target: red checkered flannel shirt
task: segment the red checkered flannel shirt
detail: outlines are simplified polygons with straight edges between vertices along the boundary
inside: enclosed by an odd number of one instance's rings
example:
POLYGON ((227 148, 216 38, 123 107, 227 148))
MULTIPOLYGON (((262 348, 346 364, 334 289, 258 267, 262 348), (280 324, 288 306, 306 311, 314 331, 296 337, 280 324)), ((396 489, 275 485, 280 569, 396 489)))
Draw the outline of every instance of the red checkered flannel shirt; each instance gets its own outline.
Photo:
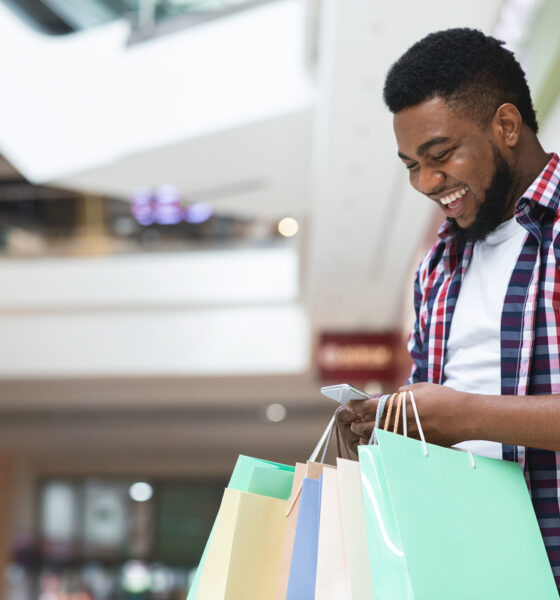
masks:
MULTIPOLYGON (((501 320, 501 391, 503 395, 533 395, 560 394, 560 158, 554 154, 545 168, 516 204, 515 218, 528 231, 507 289, 501 320)), ((439 240, 426 255, 418 268, 415 284, 415 299, 416 321, 409 340, 409 349, 414 363, 409 383, 430 382, 440 384, 444 382, 446 349, 451 323, 462 280, 472 255, 472 242, 460 248, 450 223, 446 221, 439 230, 439 240)), ((537 517, 557 583, 560 588, 560 453, 524 447, 503 445, 504 459, 519 461, 523 466, 537 517)))

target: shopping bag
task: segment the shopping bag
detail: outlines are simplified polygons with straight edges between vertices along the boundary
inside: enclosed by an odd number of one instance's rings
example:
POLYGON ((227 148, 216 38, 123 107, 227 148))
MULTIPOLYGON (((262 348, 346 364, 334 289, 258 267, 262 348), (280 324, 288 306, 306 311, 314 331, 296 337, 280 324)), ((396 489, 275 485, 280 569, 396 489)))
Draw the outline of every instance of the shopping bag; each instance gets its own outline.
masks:
POLYGON ((306 464, 297 464, 289 506, 286 516, 286 529, 276 596, 276 600, 285 600, 290 597, 299 598, 298 593, 307 594, 315 588, 316 560, 318 537, 318 522, 320 507, 320 488, 304 481, 318 479, 326 468, 334 469, 333 466, 323 464, 332 438, 335 425, 335 417, 333 416, 311 454, 306 464), (303 562, 297 557, 303 556, 303 562), (305 507, 302 514, 301 506, 305 507), (290 578, 292 582, 290 588, 290 578))
POLYGON ((236 464, 227 487, 231 489, 250 492, 283 499, 288 499, 291 492, 293 478, 295 470, 294 466, 284 464, 251 457, 240 455, 237 460, 236 464))
POLYGON ((367 540, 365 514, 362 493, 360 466, 357 461, 337 458, 337 474, 340 499, 340 507, 342 532, 350 582, 351 592, 346 598, 353 600, 371 600, 373 597, 368 544, 367 540))
POLYGON ((373 593, 376 600, 432 600, 443 599, 464 600, 478 598, 497 600, 536 599, 551 600, 559 597, 521 468, 515 463, 482 457, 425 443, 413 395, 408 393, 422 440, 418 441, 387 431, 376 429, 377 445, 359 447, 360 467, 362 471, 364 505, 368 524, 367 531, 370 550, 373 593))
POLYGON ((316 576, 320 509, 321 477, 317 480, 304 477, 300 497, 300 503, 287 588, 286 600, 314 600, 316 576))
POLYGON ((315 595, 315 600, 351 600, 352 596, 350 576, 348 568, 342 523, 341 510, 338 479, 336 469, 324 469, 322 476, 322 483, 316 572, 315 595))
MULTIPOLYGON (((286 500, 290 495, 295 467, 284 464, 241 455, 238 458, 228 484, 228 489, 249 492, 286 500)), ((206 558, 214 530, 215 523, 210 534, 194 579, 187 596, 187 600, 198 600, 198 589, 201 577, 205 567, 206 558)))
POLYGON ((280 562, 280 566, 277 587, 276 600, 285 600, 286 596, 296 530, 297 520, 299 512, 301 491, 304 477, 318 479, 327 465, 315 462, 309 462, 307 463, 296 463, 293 485, 286 516, 285 533, 280 562))
POLYGON ((272 600, 275 596, 285 524, 285 517, 288 501, 226 488, 214 527, 211 540, 198 587, 197 600, 272 600))

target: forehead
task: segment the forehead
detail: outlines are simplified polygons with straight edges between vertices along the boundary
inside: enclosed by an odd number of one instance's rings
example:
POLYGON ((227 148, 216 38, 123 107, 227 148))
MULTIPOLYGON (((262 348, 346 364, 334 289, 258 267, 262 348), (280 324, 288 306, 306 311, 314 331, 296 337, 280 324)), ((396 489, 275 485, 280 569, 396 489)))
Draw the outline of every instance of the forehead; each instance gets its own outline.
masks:
POLYGON ((414 106, 405 108, 394 115, 393 125, 398 147, 400 152, 411 156, 419 146, 434 138, 450 138, 454 139, 475 128, 476 124, 464 114, 458 114, 450 109, 446 102, 441 97, 435 97, 414 106))

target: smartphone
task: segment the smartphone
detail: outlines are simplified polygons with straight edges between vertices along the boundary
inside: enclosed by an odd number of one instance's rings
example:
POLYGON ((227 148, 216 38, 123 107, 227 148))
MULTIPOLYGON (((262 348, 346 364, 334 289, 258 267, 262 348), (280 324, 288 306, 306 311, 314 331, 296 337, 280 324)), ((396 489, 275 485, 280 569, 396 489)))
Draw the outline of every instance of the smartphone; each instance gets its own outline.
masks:
POLYGON ((371 398, 371 395, 346 383, 322 387, 321 392, 323 395, 340 403, 340 404, 345 405, 350 400, 365 400, 371 398))

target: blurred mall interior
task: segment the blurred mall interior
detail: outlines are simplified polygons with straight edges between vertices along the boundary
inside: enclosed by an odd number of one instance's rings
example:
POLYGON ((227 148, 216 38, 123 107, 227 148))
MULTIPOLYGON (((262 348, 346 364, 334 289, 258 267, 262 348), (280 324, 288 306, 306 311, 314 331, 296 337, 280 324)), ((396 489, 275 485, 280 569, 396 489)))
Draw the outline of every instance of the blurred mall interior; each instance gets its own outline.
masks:
POLYGON ((20 600, 184 599, 236 457, 239 453, 291 464, 306 460, 333 412, 335 403, 321 396, 320 385, 345 381, 372 390, 389 390, 404 382, 409 365, 404 344, 412 321, 412 278, 418 259, 434 240, 442 216, 410 187, 396 152, 391 117, 382 104, 381 91, 387 67, 412 43, 432 30, 468 25, 505 39, 527 71, 547 152, 560 149, 560 3, 554 0, 393 1, 329 0, 0 0, 0 480, 0 562, 2 598, 20 600))

